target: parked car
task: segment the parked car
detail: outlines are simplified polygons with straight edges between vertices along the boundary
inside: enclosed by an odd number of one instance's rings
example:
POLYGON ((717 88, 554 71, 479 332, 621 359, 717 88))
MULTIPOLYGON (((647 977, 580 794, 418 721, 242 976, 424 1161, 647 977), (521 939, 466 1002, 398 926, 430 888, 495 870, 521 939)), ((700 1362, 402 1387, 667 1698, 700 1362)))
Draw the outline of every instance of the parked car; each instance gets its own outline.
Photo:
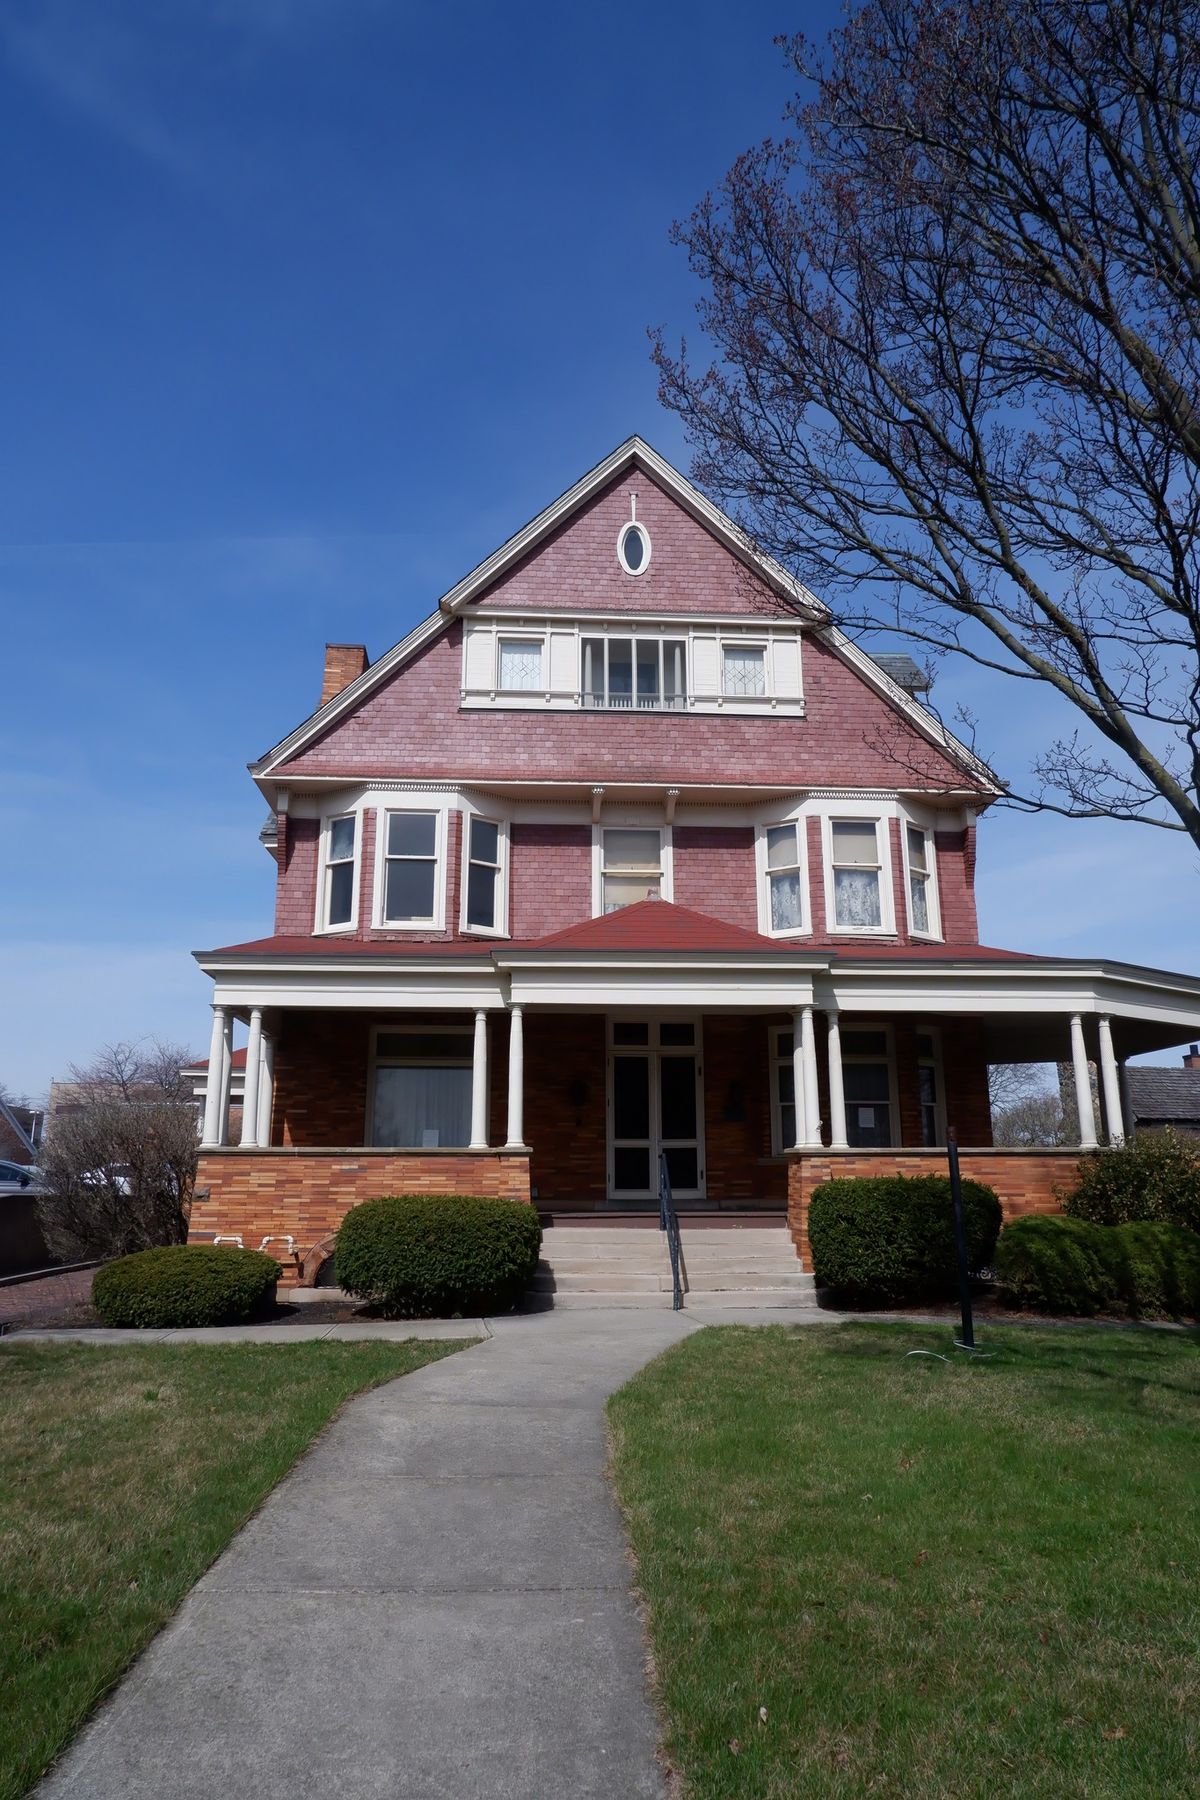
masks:
POLYGON ((36 1212, 37 1196, 41 1192, 37 1168, 0 1158, 0 1278, 48 1267, 53 1260, 47 1248, 36 1212))

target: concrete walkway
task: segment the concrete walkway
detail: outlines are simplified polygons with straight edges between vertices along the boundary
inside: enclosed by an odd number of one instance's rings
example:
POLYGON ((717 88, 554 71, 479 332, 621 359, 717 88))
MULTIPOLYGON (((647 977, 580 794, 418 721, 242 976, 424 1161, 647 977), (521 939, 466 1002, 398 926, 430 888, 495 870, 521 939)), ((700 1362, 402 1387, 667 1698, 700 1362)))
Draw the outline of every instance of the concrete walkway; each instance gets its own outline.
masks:
POLYGON ((41 1800, 317 1800, 640 1800, 664 1792, 621 1520, 606 1481, 603 1402, 611 1391, 700 1322, 683 1314, 652 1312, 538 1314, 488 1321, 484 1342, 354 1401, 234 1540, 40 1789, 41 1800))

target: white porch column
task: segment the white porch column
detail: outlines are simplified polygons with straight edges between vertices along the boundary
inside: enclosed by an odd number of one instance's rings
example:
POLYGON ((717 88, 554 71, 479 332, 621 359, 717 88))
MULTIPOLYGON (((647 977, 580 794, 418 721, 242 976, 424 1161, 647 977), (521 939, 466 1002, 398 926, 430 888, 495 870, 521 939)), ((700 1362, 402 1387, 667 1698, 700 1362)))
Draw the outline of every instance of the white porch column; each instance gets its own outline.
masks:
POLYGON ((510 1039, 509 1043, 507 1147, 517 1149, 524 1147, 523 1118, 523 1008, 515 1004, 510 1007, 510 1039))
POLYGON ((232 1078, 233 1038, 233 1015, 227 1010, 222 1038, 219 1125, 218 1143, 223 1146, 229 1143, 229 1125, 232 1078))
POLYGON ((487 1014, 483 1008, 475 1012, 472 1073, 471 1122, 470 1149, 487 1149, 487 1014))
POLYGON ((847 1127, 841 1054, 839 1011, 831 1007, 827 1012, 827 1034, 828 1080, 830 1105, 831 1147, 835 1149, 848 1148, 847 1127))
POLYGON ((1124 1142, 1125 1135, 1122 1111, 1119 1073, 1112 1040, 1110 1017, 1101 1014, 1098 1021, 1101 1077, 1108 1142, 1114 1146, 1124 1142))
POLYGON ((259 1102, 262 1050, 262 1008, 254 1007, 251 1011, 247 1048, 240 1143, 242 1147, 258 1147, 259 1102))
POLYGON ((221 1140, 220 1112, 223 1081, 223 1051, 226 1028, 226 1008, 214 1005, 212 1009, 213 1017, 207 1073, 206 1091, 201 1143, 206 1147, 216 1146, 221 1140))
POLYGON ((1080 1148, 1093 1149, 1097 1144, 1090 1076, 1081 1014, 1073 1013, 1070 1020, 1072 1058, 1075 1092, 1080 1134, 1080 1148))
POLYGON ((805 1141, 810 1146, 821 1146, 821 1128, 815 1034, 814 1010, 810 1004, 802 1008, 804 1092, 806 1126, 805 1141))
POLYGON ((793 1049, 792 1058, 795 1124, 795 1148, 803 1148, 807 1142, 806 1073, 804 1050, 804 1014, 802 1010, 795 1010, 792 1016, 793 1049))
POLYGON ((259 1084, 257 1142, 260 1147, 268 1147, 271 1141, 273 1098, 274 1039, 264 1032, 262 1039, 262 1051, 259 1084))

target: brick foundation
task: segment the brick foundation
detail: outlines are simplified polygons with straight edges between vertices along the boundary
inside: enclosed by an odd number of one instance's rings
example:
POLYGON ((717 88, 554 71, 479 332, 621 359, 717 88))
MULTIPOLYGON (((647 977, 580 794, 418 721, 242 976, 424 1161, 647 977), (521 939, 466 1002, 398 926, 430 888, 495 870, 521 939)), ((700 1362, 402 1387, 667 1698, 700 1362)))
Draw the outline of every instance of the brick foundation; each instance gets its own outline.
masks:
MULTIPOLYGON (((1005 1221, 1030 1213, 1051 1214, 1061 1210, 1061 1193, 1074 1183, 1081 1153, 1076 1150, 1013 1150, 986 1148, 961 1151, 959 1160, 963 1176, 990 1186, 1000 1198, 1005 1221)), ((808 1205, 814 1188, 831 1179, 901 1174, 910 1176, 947 1173, 945 1150, 884 1150, 794 1154, 789 1160, 788 1224, 799 1255, 807 1268, 811 1266, 807 1230, 808 1205)))
POLYGON ((345 1214, 358 1201, 398 1193, 465 1193, 530 1202, 529 1156, 505 1151, 406 1151, 347 1148, 324 1149, 222 1149, 200 1153, 188 1241, 207 1242, 215 1236, 240 1237, 245 1247, 257 1249, 268 1238, 267 1248, 284 1266, 281 1286, 311 1282, 332 1248, 332 1237, 345 1214), (289 1257, 282 1239, 290 1234, 295 1240, 294 1256, 289 1257))

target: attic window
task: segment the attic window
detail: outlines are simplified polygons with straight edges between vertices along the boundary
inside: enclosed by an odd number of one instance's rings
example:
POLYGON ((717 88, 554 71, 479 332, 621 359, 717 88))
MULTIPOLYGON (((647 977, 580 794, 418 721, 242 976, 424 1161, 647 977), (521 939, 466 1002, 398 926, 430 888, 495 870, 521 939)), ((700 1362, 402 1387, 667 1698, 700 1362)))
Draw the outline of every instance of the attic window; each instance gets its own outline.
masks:
POLYGON ((631 520, 623 527, 618 540, 617 552, 619 561, 626 573, 636 576, 644 573, 650 560, 651 548, 649 536, 643 525, 631 520))

